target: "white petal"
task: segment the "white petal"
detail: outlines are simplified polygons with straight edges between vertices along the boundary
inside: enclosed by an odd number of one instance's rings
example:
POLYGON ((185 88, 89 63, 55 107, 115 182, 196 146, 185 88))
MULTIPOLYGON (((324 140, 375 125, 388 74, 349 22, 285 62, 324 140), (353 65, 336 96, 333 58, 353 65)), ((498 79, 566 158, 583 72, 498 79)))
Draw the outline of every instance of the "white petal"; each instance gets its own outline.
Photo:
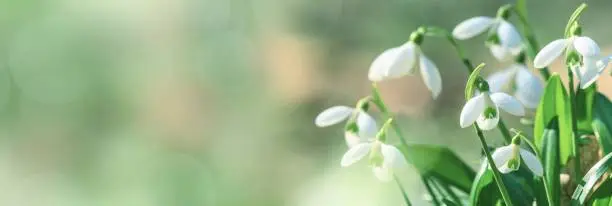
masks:
POLYGON ((315 119, 315 124, 319 127, 324 127, 336 124, 346 119, 350 116, 354 109, 350 107, 344 106, 334 106, 325 110, 318 115, 315 119))
POLYGON ((421 74, 423 78, 423 80, 428 89, 432 92, 432 95, 434 99, 439 95, 442 89, 442 80, 439 73, 438 69, 435 64, 428 59, 425 55, 420 55, 420 66, 419 64, 421 74))
POLYGON ((342 158, 341 163, 341 167, 346 167, 351 165, 360 160, 369 153, 370 149, 371 149, 372 143, 361 143, 352 147, 346 152, 342 158))
POLYGON ((531 171, 535 174, 539 176, 542 176, 543 174, 543 168, 542 164, 538 158, 532 153, 524 149, 520 149, 520 154, 523 161, 531 171))
POLYGON ((600 52, 600 48, 599 47, 595 41, 588 37, 583 36, 581 37, 576 37, 573 42, 573 45, 577 52, 586 57, 591 57, 598 56, 600 52))
POLYGON ((494 44, 490 44, 492 45, 487 45, 489 48, 492 54, 497 60, 502 62, 510 60, 513 58, 513 54, 512 53, 509 49, 504 47, 500 45, 494 44))
POLYGON ((502 91, 508 87, 510 85, 511 81, 516 73, 516 69, 513 65, 513 67, 496 72, 487 77, 486 79, 489 84, 489 91, 492 92, 498 92, 502 91))
POLYGON ((374 174, 380 181, 387 182, 391 181, 393 178, 393 173, 391 169, 386 167, 373 167, 372 169, 374 174))
POLYGON ((391 58, 391 62, 390 66, 385 75, 391 77, 400 77, 405 75, 414 73, 414 71, 417 55, 418 46, 417 46, 412 42, 407 42, 407 43, 399 47, 397 52, 395 56, 391 58))
POLYGON ((384 162, 383 164, 387 167, 396 168, 401 167, 405 165, 406 161, 403 155, 399 149, 394 146, 385 144, 381 144, 381 152, 383 156, 384 162))
POLYGON ((597 81, 598 78, 600 73, 600 67, 598 67, 597 63, 597 59, 590 58, 588 57, 584 57, 583 60, 583 65, 579 70, 577 76, 579 77, 580 85, 582 89, 585 89, 597 81))
POLYGON ((494 129, 498 124, 500 118, 499 117, 499 108, 496 107, 496 115, 492 118, 488 118, 483 115, 485 114, 481 114, 476 121, 481 130, 486 130, 484 131, 494 129))
POLYGON ((503 173, 508 173, 513 170, 507 167, 507 163, 512 157, 512 145, 508 145, 508 146, 501 147, 496 149, 491 156, 497 168, 503 173))
POLYGON ((483 111, 485 107, 484 97, 485 93, 484 93, 479 94, 479 95, 468 100, 462 109, 460 117, 460 125, 463 129, 473 124, 483 111))
POLYGON ((516 91, 515 96, 526 108, 535 109, 538 107, 540 99, 543 94, 543 88, 544 90, 543 82, 536 76, 530 72, 526 68, 518 70, 516 78, 516 91))
POLYGON ((348 147, 351 148, 358 144, 362 142, 361 138, 356 134, 350 131, 346 131, 345 134, 345 140, 348 147))
POLYGON ((360 111, 357 118, 357 124, 359 131, 359 136, 363 137, 364 138, 375 138, 378 131, 378 128, 375 119, 367 113, 362 111, 360 111))
POLYGON ((513 48, 520 47, 521 45, 521 36, 518 32, 516 28, 510 23, 504 20, 501 20, 497 28, 497 32, 500 42, 501 45, 506 48, 513 48))
POLYGON ((471 38, 482 33, 486 30, 495 22, 494 18, 482 16, 474 17, 466 20, 458 24, 454 29, 452 33, 454 38, 461 40, 463 40, 471 38))
POLYGON ((495 104, 496 105, 505 111, 516 116, 524 116, 525 112, 523 107, 521 103, 513 97, 505 93, 499 92, 498 93, 494 93, 491 95, 491 99, 495 104))
POLYGON ((567 46, 568 44, 568 40, 566 39, 558 39, 551 42, 541 49, 538 53, 534 59, 534 67, 537 68, 542 68, 546 67, 552 63, 555 59, 561 55, 567 46))
POLYGON ((399 51, 399 48, 395 48, 387 49, 382 53, 374 59, 374 60, 370 66, 368 76, 369 80, 374 82, 381 81, 385 79, 389 69, 391 67, 392 63, 393 60, 399 51))

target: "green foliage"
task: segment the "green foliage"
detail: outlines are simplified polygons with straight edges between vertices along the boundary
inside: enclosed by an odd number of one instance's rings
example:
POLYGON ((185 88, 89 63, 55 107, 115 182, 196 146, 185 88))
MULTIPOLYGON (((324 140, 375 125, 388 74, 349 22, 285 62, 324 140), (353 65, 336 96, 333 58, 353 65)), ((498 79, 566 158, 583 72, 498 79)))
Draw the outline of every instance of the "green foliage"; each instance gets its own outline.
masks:
POLYGON ((612 103, 607 97, 600 93, 597 93, 595 97, 594 106, 595 113, 593 118, 594 118, 592 123, 593 129, 605 154, 609 154, 612 150, 612 131, 610 130, 612 127, 612 103))
MULTIPOLYGON (((612 166, 612 154, 608 154, 593 166, 586 174, 578 185, 572 196, 572 205, 583 205, 587 201, 587 197, 594 192, 595 186, 596 184, 606 172, 610 170, 610 166, 612 166)), ((606 183, 606 187, 599 187, 602 189, 609 189, 610 185, 606 183)), ((612 195, 611 193, 607 193, 608 196, 612 195)))
POLYGON ((558 126, 558 122, 557 118, 553 118, 547 127, 544 132, 543 139, 544 142, 543 147, 543 157, 546 180, 548 183, 549 188, 552 192, 552 196, 550 201, 552 205, 558 205, 560 202, 560 194, 561 190, 560 183, 560 160, 559 162, 560 155, 558 126))
POLYGON ((475 176, 475 172, 466 164, 453 152, 449 149, 445 147, 431 145, 412 144, 403 146, 401 145, 396 146, 401 150, 408 162, 416 168, 422 176, 428 176, 433 177, 445 184, 451 185, 460 190, 468 193, 475 176))
POLYGON ((576 95, 576 106, 575 104, 576 111, 577 127, 579 131, 587 133, 592 133, 593 131, 592 125, 593 117, 593 112, 595 97, 597 93, 597 88, 595 84, 585 89, 578 89, 576 95))
MULTIPOLYGON (((496 205, 499 203, 504 203, 502 197, 494 181, 493 172, 484 161, 476 177, 470 193, 470 206, 485 206, 496 205)), ((504 183, 508 191, 514 205, 531 205, 531 203, 534 199, 534 192, 529 185, 535 185, 532 174, 524 167, 520 167, 518 171, 513 172, 509 174, 503 174, 502 177, 504 183)))
POLYGON ((593 193, 592 197, 591 197, 588 205, 595 206, 612 206, 612 181, 609 177, 605 182, 600 185, 598 189, 593 193))
POLYGON ((536 113, 534 129, 534 142, 539 149, 543 151, 544 137, 544 131, 546 126, 551 122, 553 118, 557 117, 559 126, 559 150, 560 154, 559 158, 561 166, 565 165, 569 157, 573 156, 573 138, 571 117, 570 106, 570 102, 565 89, 558 74, 553 74, 547 82, 544 93, 542 97, 536 113))

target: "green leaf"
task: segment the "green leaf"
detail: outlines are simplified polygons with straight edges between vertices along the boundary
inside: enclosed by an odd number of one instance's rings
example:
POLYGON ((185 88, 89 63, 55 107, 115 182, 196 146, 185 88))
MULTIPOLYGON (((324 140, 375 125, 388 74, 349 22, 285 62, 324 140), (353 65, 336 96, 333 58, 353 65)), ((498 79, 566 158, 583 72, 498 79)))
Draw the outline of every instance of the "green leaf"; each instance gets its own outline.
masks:
POLYGON ((475 176, 475 172, 466 164, 453 152, 449 149, 445 147, 431 145, 413 144, 404 146, 400 145, 397 146, 410 164, 416 168, 422 176, 431 176, 466 193, 468 193, 475 176))
POLYGON ((596 83, 585 89, 578 89, 576 95, 576 103, 575 107, 576 111, 577 126, 578 130, 587 133, 592 133, 593 131, 592 125, 593 117, 593 112, 597 90, 596 83))
POLYGON ((609 154, 612 150, 612 103, 607 97, 600 93, 596 93, 594 104, 594 119, 592 123, 593 129, 595 134, 599 139, 600 144, 605 154, 609 154))
POLYGON ((583 205, 587 200, 587 198, 594 188, 594 187, 601 177, 609 170, 612 165, 612 154, 608 154, 594 165, 586 174, 581 181, 577 186, 572 196, 572 205, 583 205))
POLYGON ((593 193, 591 197, 588 205, 595 206, 612 206, 612 180, 608 178, 605 182, 600 185, 597 190, 593 193))
MULTIPOLYGON (((500 202, 504 202, 494 181, 493 172, 488 167, 488 163, 483 162, 477 175, 470 193, 470 206, 487 206, 496 205, 500 202)), ((514 205, 531 205, 534 199, 533 191, 528 185, 534 185, 533 176, 525 167, 520 167, 518 171, 513 172, 509 174, 502 174, 502 178, 514 205)))
POLYGON ((543 152, 544 136, 544 131, 546 127, 554 117, 558 117, 559 131, 559 148, 560 154, 559 159, 562 166, 568 161, 569 157, 573 156, 573 137, 571 116, 570 107, 570 102, 565 89, 558 74, 553 74, 547 82, 545 90, 537 110, 534 124, 534 142, 539 149, 543 152))
POLYGON ((468 100, 473 97, 474 92, 474 88, 476 85, 477 81, 480 77, 479 75, 480 71, 484 68, 485 64, 483 63, 482 63, 476 67, 470 75, 466 84, 465 92, 465 96, 466 100, 468 100))
POLYGON ((543 136, 544 140, 543 151, 543 159, 546 178, 549 188, 552 192, 551 194, 552 196, 550 201, 552 205, 560 205, 560 194, 561 190, 560 183, 560 171, 559 156, 560 152, 559 149, 558 126, 558 122, 557 118, 553 118, 545 130, 543 136))

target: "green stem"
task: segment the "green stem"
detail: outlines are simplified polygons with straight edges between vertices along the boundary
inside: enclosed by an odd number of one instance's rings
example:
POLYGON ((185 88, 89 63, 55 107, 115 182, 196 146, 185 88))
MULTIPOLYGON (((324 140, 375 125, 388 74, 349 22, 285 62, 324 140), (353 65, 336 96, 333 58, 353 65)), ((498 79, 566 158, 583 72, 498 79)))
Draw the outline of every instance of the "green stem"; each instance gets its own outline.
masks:
POLYGON ((435 206, 439 206, 441 205, 437 198, 436 197, 435 192, 434 192, 432 187, 431 187, 429 179, 425 177, 421 177, 422 181, 424 184, 428 192, 433 197, 431 197, 433 202, 435 206))
MULTIPOLYGON (((393 118, 393 116, 389 111, 381 96, 377 86, 374 82, 372 85, 372 102, 376 105, 386 118, 393 118)), ((396 121, 391 121, 391 125, 395 132, 398 136, 400 141, 403 146, 407 146, 408 145, 400 128, 396 121)))
POLYGON ((512 140, 512 138, 509 131, 504 122, 500 117, 500 120, 498 124, 498 127, 506 143, 506 144, 510 144, 512 140))
POLYGON ((394 179, 398 186, 398 187, 400 190, 403 196, 404 200, 406 204, 406 206, 412 206, 411 202, 404 187, 402 185, 397 177, 397 176, 394 175, 394 179))
POLYGON ((493 173, 495 181, 501 194, 503 199, 506 206, 511 206, 513 205, 511 201, 511 199, 502 179, 501 175, 497 167, 494 162, 490 153, 488 149, 489 148, 484 138, 484 136, 482 132, 478 126, 474 125, 475 130, 479 139, 481 143, 481 145, 485 154, 489 165, 493 173))
POLYGON ((577 126, 576 109, 575 104, 576 106, 576 93, 574 83, 574 76, 571 68, 568 68, 569 90, 569 96, 571 104, 570 106, 572 126, 573 145, 574 161, 574 180, 577 184, 582 177, 581 172, 579 144, 579 139, 577 135, 577 126))
POLYGON ((457 195, 455 193, 449 186, 448 184, 442 182, 436 181, 432 179, 432 182, 442 188, 438 190, 444 191, 446 195, 450 196, 451 200, 458 205, 461 205, 461 201, 457 195))
MULTIPOLYGON (((425 30, 425 34, 429 36, 433 36, 446 38, 455 50, 458 56, 462 61, 468 71, 468 75, 474 71, 474 67, 470 60, 464 54, 463 50, 454 38, 450 32, 445 29, 437 27, 426 27, 425 30)), ((505 126, 504 122, 500 119, 499 123, 499 127, 500 131, 506 142, 506 143, 510 143, 511 139, 508 129, 505 126)))
MULTIPOLYGON (((547 200, 549 206, 554 206, 554 204, 552 201, 552 191, 546 179, 546 170, 543 170, 543 174, 541 178, 542 178, 546 194, 547 200)), ((540 152, 533 142, 526 137, 519 131, 513 131, 515 132, 520 136, 523 141, 527 143, 532 150, 536 155, 539 160, 544 160, 541 156, 540 152)))
MULTIPOLYGON (((540 49, 537 39, 533 31, 532 27, 531 27, 527 18, 526 10, 522 9, 518 9, 517 8, 513 9, 513 10, 516 15, 517 15, 520 22, 522 26, 522 33, 523 37, 527 40, 527 46, 528 48, 527 53, 532 62, 535 57, 540 49)), ((549 79, 551 75, 549 70, 547 66, 543 68, 539 69, 540 74, 544 77, 545 81, 549 79)))

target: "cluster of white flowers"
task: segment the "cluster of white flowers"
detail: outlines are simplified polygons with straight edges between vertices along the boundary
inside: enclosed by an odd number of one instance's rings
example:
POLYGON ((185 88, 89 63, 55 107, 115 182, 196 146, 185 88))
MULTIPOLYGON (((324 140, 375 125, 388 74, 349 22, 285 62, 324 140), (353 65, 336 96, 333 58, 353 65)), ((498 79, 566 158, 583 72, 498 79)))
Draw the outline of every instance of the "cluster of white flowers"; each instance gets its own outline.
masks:
MULTIPOLYGON (((526 45, 514 25, 508 21, 509 10, 501 8, 496 17, 477 16, 459 23, 448 35, 455 40, 466 40, 487 32, 486 45, 497 60, 505 63, 511 61, 507 68, 492 74, 485 79, 478 79, 476 85, 478 90, 465 104, 460 115, 459 124, 463 129, 476 123, 481 130, 490 130, 496 128, 500 119, 500 109, 516 116, 525 116, 527 109, 535 110, 538 106, 544 89, 543 81, 532 73, 525 62, 525 53, 526 45)), ((349 149, 342 159, 341 164, 344 168, 368 156, 375 175, 382 180, 392 180, 392 169, 403 165, 405 161, 401 151, 394 146, 386 144, 386 138, 379 138, 385 136, 387 123, 379 130, 374 118, 365 112, 366 105, 371 99, 366 98, 355 107, 341 106, 334 106, 322 112, 316 117, 315 124, 320 127, 326 127, 346 120, 345 136, 349 149)), ((418 67, 424 83, 431 92, 434 99, 438 97, 442 91, 442 80, 438 68, 420 49, 426 34, 420 29, 411 34, 410 38, 407 42, 384 51, 374 59, 369 69, 368 77, 370 81, 377 82, 414 74, 418 67)), ((571 68, 579 79, 581 88, 585 88, 594 83, 612 58, 601 55, 598 45, 589 37, 574 35, 568 38, 555 40, 541 49, 534 59, 534 68, 545 68, 564 52, 567 56, 578 55, 571 68)), ((492 156, 501 173, 507 173, 517 169, 522 159, 530 170, 537 175, 543 175, 542 165, 537 157, 532 153, 519 147, 520 141, 515 137, 511 144, 497 149, 492 156)))

